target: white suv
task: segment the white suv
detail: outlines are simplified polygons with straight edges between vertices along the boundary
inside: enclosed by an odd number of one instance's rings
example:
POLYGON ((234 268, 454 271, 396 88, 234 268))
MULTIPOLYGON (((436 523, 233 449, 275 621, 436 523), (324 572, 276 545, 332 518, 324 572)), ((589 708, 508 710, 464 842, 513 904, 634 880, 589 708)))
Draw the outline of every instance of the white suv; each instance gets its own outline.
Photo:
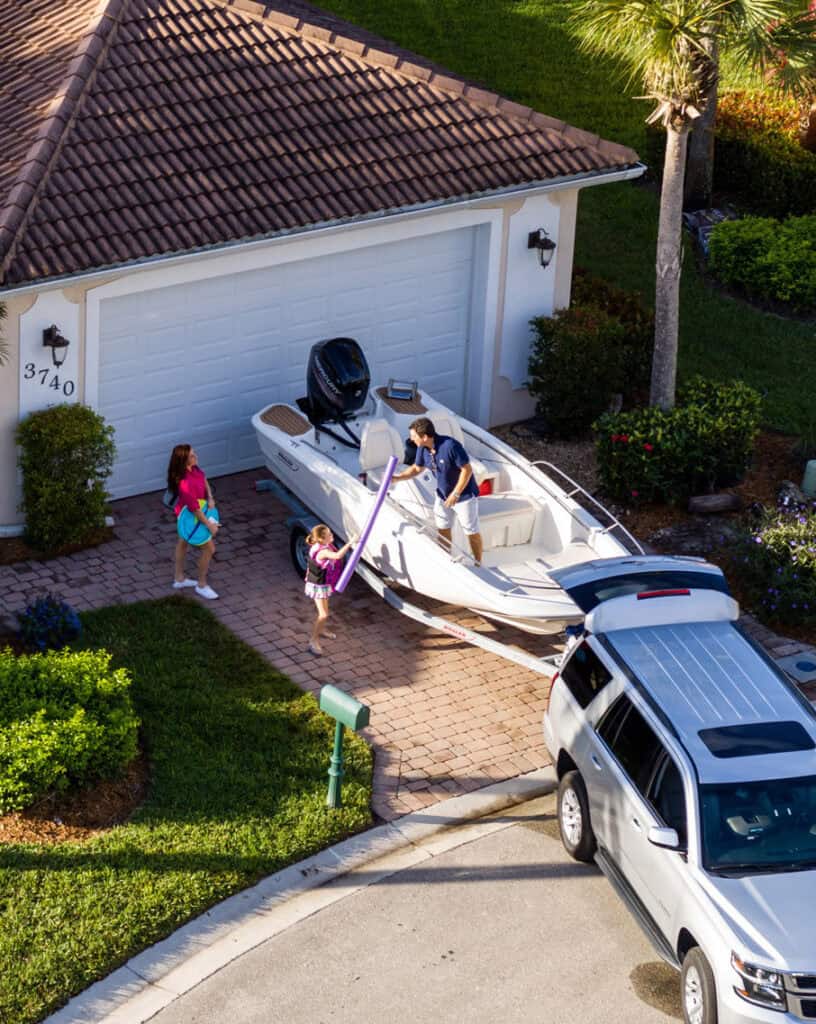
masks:
POLYGON ((680 970, 684 1019, 691 1024, 816 1021, 816 714, 797 689, 737 625, 738 608, 719 569, 697 559, 635 557, 592 563, 554 575, 586 614, 584 630, 571 638, 553 685, 543 730, 559 776, 558 814, 563 846, 578 861, 596 860, 663 958, 680 970))

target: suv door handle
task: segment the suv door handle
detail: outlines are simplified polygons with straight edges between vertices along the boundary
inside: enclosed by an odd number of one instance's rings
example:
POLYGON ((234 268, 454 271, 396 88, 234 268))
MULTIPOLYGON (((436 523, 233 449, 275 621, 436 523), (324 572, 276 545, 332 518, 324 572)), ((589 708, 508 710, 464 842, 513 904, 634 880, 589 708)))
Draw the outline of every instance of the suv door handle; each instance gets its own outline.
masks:
POLYGON ((634 829, 639 832, 642 832, 642 826, 637 818, 633 817, 631 820, 631 824, 634 829))
POLYGON ((601 771, 603 770, 603 766, 601 761, 595 754, 591 754, 590 757, 592 763, 596 770, 601 771))

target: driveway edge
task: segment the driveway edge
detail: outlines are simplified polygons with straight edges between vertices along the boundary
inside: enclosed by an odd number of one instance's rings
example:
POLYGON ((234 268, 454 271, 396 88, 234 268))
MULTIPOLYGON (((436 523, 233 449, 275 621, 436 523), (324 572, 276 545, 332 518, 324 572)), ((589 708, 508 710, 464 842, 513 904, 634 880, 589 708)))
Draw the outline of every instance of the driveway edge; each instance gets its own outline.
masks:
MULTIPOLYGON (((244 953, 328 905, 399 871, 477 838, 478 828, 444 838, 438 833, 552 792, 556 783, 553 768, 544 768, 447 800, 361 833, 262 880, 251 888, 231 896, 184 925, 72 999, 65 1007, 46 1018, 45 1024, 142 1024, 176 999, 244 953), (346 884, 326 885, 343 878, 346 884)), ((492 832, 513 823, 493 820, 488 827, 492 832)))

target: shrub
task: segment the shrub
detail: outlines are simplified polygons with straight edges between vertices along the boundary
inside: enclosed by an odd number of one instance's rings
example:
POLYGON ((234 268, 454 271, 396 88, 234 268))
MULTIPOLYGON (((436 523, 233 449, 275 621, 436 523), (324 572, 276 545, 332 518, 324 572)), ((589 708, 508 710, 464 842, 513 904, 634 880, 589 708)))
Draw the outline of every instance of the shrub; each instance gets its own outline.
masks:
POLYGON ((599 277, 592 275, 582 268, 576 266, 572 281, 571 306, 598 307, 619 321, 625 329, 625 337, 621 354, 623 377, 621 384, 622 394, 627 402, 639 401, 648 392, 651 370, 654 341, 654 312, 644 304, 642 294, 638 291, 630 291, 616 286, 599 277))
POLYGON ((757 392, 742 382, 719 384, 695 376, 679 393, 677 406, 669 412, 653 407, 602 416, 595 425, 599 473, 603 489, 612 497, 625 502, 658 501, 679 502, 694 494, 736 482, 744 473, 749 461, 760 420, 761 400, 757 392))
POLYGON ((803 506, 780 503, 775 509, 765 509, 741 539, 734 565, 738 582, 756 614, 765 621, 783 621, 787 624, 816 624, 816 502, 803 506))
POLYGON ((30 650, 44 651, 48 649, 60 649, 81 634, 81 622, 78 614, 71 606, 54 595, 49 594, 40 597, 27 605, 23 612, 18 612, 19 634, 24 645, 30 650))
POLYGON ((90 408, 77 404, 62 404, 30 414, 18 425, 16 439, 21 448, 19 463, 23 473, 23 506, 26 517, 26 540, 36 549, 49 553, 66 546, 85 543, 104 525, 106 501, 105 482, 112 470, 115 453, 112 427, 90 408))
POLYGON ((130 697, 130 680, 124 669, 111 670, 109 654, 105 651, 53 652, 16 657, 9 649, 0 652, 0 813, 22 809, 53 790, 59 791, 119 773, 135 755, 138 723, 130 697))
MULTIPOLYGON (((798 141, 799 113, 796 103, 762 93, 732 92, 719 97, 715 129, 714 192, 740 199, 751 210, 780 218, 816 213, 816 154, 803 148, 798 141)), ((647 132, 645 157, 652 173, 659 180, 662 174, 665 145, 665 130, 652 129, 647 132)))
POLYGON ((742 132, 750 135, 773 134, 798 143, 801 113, 797 101, 791 97, 772 92, 733 90, 720 94, 717 104, 716 125, 718 129, 742 132))
POLYGON ((800 312, 816 309, 816 214, 804 217, 790 218, 782 223, 772 219, 746 218, 736 221, 724 221, 713 228, 710 238, 710 270, 722 281, 743 291, 751 298, 781 302, 800 312))
POLYGON ((653 342, 653 315, 641 305, 639 295, 617 288, 579 271, 573 283, 573 305, 551 317, 537 317, 530 322, 535 335, 529 366, 528 388, 537 401, 537 412, 544 417, 550 432, 560 436, 579 435, 586 432, 595 418, 608 408, 614 394, 619 393, 631 402, 647 386, 653 342))
POLYGON ((804 149, 799 142, 800 113, 795 101, 775 96, 771 93, 734 91, 720 97, 717 111, 714 189, 740 197, 751 209, 778 217, 807 214, 816 211, 816 154, 804 149))

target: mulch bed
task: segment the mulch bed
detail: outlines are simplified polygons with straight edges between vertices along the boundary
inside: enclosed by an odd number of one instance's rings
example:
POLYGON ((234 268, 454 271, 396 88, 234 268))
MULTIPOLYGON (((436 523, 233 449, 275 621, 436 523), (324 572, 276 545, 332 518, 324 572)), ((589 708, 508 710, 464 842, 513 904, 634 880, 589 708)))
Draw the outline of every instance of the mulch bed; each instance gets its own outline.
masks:
POLYGON ((113 539, 115 535, 113 527, 104 527, 91 535, 86 543, 67 545, 55 551, 46 554, 38 551, 27 544, 22 537, 10 537, 0 538, 0 565, 8 565, 26 561, 34 561, 41 562, 87 549, 99 546, 113 539))
POLYGON ((25 843, 52 845, 60 843, 86 841, 113 827, 126 821, 143 802, 149 789, 150 773, 148 759, 141 753, 128 767, 120 779, 103 781, 92 787, 78 792, 48 795, 27 810, 0 816, 0 844, 25 843))

